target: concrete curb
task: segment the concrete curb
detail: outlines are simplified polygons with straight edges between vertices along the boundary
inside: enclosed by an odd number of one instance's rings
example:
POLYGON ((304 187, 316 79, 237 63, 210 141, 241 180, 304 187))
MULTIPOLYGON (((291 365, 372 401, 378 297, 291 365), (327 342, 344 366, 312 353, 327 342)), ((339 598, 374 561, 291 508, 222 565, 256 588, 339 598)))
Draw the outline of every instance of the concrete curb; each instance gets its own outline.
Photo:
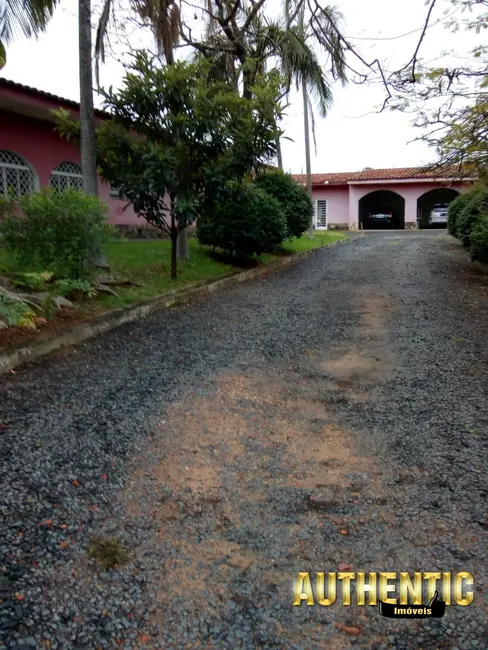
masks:
POLYGON ((212 279, 193 284, 127 307, 110 311, 58 332, 51 332, 27 343, 21 342, 8 348, 0 350, 0 375, 15 367, 27 362, 33 361, 56 350, 78 344, 99 334, 144 317, 158 310, 171 307, 185 303, 193 298, 212 294, 216 291, 235 284, 259 277, 280 269, 286 268, 307 257, 325 248, 329 248, 359 239, 363 235, 357 235, 320 247, 285 257, 269 263, 261 267, 226 275, 216 280, 212 279))

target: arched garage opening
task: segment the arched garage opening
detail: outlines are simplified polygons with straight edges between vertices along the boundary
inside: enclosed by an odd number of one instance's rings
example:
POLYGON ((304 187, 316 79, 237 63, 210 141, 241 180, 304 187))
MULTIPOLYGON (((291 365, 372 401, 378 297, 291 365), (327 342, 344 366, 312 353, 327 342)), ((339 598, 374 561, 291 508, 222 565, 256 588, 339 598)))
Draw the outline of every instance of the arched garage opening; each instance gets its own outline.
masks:
POLYGON ((365 230, 388 229, 404 229, 405 225, 405 199, 395 192, 388 190, 379 190, 370 193, 361 198, 359 202, 359 228, 363 227, 365 230))
MULTIPOLYGON (((437 212, 441 211, 441 206, 447 210, 447 206, 459 195, 459 192, 450 188, 439 188, 437 189, 431 190, 422 195, 417 201, 417 219, 419 228, 427 228, 431 227, 430 222, 430 216, 435 207, 437 212)), ((446 227, 447 224, 441 221, 439 224, 434 223, 432 227, 446 227)))

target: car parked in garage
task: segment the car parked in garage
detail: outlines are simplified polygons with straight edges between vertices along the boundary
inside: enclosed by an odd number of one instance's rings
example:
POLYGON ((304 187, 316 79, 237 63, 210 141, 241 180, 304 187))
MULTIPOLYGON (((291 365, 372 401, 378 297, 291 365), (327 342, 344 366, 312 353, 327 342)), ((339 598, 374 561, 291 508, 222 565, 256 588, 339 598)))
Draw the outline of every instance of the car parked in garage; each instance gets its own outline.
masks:
POLYGON ((391 226, 392 228, 393 222, 393 216, 391 212, 378 212, 369 215, 370 226, 379 226, 384 227, 391 226))
POLYGON ((448 218, 448 204, 444 203, 440 203, 434 205, 432 210, 429 216, 429 226, 433 226, 437 225, 442 226, 447 226, 448 218))

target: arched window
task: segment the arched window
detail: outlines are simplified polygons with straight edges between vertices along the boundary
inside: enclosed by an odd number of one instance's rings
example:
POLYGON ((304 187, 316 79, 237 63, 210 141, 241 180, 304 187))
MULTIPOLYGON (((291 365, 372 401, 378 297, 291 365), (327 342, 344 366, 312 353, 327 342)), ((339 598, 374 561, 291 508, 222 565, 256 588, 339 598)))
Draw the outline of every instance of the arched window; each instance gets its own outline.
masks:
POLYGON ((81 169, 77 164, 67 161, 58 165, 52 172, 50 178, 50 185, 54 190, 63 191, 69 189, 73 189, 82 190, 83 186, 83 181, 81 169))
POLYGON ((35 183, 33 171, 23 159, 18 155, 7 150, 0 150, 0 195, 12 194, 17 197, 33 191, 35 183))

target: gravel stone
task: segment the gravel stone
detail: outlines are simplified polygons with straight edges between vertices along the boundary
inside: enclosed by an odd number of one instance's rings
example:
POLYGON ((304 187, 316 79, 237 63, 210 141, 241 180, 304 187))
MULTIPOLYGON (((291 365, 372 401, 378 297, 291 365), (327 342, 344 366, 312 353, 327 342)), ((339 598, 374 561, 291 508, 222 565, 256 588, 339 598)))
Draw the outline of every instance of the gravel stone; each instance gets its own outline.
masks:
POLYGON ((43 648, 70 650, 111 648, 315 650, 319 648, 421 648, 425 650, 487 647, 486 609, 488 525, 486 424, 488 417, 486 273, 472 266, 465 251, 446 235, 436 232, 366 234, 352 243, 320 251, 295 266, 182 307, 157 313, 0 377, 0 464, 0 650, 43 648), (470 571, 475 577, 476 598, 470 607, 450 606, 443 621, 382 619, 376 607, 292 607, 291 587, 298 571, 334 571, 344 562, 355 571, 470 571), (129 554, 128 564, 104 572, 87 552, 95 535, 117 539, 129 554), (340 625, 360 628, 358 637, 349 636, 340 625))

